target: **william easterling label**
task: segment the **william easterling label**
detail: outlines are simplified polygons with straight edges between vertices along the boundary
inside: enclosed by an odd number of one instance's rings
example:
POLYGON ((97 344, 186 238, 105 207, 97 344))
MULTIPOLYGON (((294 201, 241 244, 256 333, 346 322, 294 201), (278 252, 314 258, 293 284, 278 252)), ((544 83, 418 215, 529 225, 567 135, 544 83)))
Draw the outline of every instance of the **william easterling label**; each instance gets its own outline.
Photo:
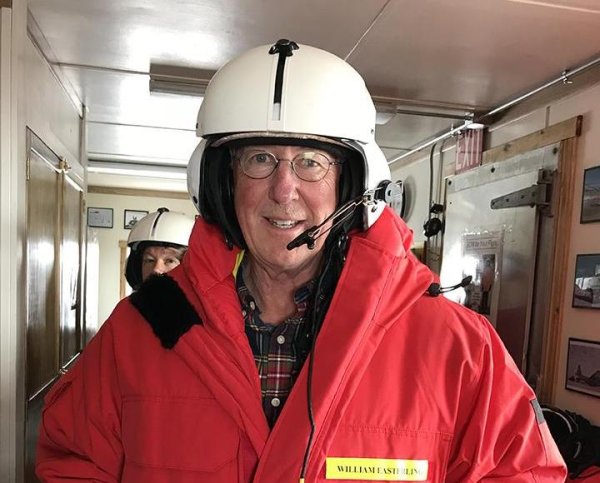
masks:
POLYGON ((326 457, 326 478, 332 480, 354 480, 377 481, 426 481, 428 473, 428 460, 422 460, 391 459, 369 458, 352 458, 326 457))

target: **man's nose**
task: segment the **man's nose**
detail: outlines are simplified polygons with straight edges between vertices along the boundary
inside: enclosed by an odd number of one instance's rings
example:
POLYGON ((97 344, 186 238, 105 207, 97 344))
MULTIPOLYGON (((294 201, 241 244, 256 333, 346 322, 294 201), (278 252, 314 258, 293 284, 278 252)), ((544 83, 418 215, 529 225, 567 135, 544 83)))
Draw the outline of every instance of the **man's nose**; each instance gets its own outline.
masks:
POLYGON ((271 185, 270 188, 270 196, 272 200, 280 204, 285 204, 298 198, 297 188, 300 181, 293 169, 292 164, 289 160, 280 160, 279 164, 270 178, 271 185))

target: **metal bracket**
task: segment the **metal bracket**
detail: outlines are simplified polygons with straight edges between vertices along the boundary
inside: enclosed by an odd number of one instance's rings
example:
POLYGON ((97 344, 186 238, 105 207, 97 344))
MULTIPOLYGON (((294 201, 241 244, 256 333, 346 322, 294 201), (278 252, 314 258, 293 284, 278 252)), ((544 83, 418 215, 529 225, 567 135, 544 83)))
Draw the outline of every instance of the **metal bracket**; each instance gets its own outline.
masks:
POLYGON ((491 200, 490 207, 493 210, 526 206, 535 207, 539 207, 543 210, 548 209, 550 205, 554 172, 548 169, 540 169, 538 173, 538 182, 530 187, 506 194, 491 200))

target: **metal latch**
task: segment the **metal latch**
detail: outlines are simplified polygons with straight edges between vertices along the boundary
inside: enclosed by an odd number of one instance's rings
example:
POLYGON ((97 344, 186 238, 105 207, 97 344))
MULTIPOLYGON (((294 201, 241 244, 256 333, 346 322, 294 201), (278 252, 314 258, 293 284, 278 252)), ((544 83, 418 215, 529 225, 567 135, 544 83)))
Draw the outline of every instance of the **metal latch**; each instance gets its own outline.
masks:
POLYGON ((491 200, 490 205, 492 210, 526 206, 545 208, 550 206, 553 179, 554 175, 554 171, 547 169, 540 169, 538 173, 538 180, 537 184, 531 186, 520 190, 509 193, 491 200))
POLYGON ((59 163, 59 167, 58 165, 59 170, 61 170, 65 172, 69 171, 71 168, 66 158, 65 157, 61 157, 59 163))

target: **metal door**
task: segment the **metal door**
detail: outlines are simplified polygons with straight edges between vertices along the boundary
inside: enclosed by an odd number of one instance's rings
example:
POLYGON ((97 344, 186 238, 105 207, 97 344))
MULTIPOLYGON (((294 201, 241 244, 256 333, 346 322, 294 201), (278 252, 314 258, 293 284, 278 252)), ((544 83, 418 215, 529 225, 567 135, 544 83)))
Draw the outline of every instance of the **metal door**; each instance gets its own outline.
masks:
MULTIPOLYGON (((552 191, 551 180, 558 164, 558 146, 553 144, 495 164, 486 165, 447 179, 445 230, 441 279, 442 285, 454 285, 467 275, 473 276, 473 282, 467 289, 448 293, 448 297, 469 306, 488 318, 494 326, 520 370, 526 375, 528 363, 539 368, 539 361, 531 361, 530 334, 540 332, 534 325, 545 322, 543 314, 537 314, 533 326, 534 290, 537 296, 535 307, 543 307, 539 299, 548 293, 549 281, 540 275, 550 262, 551 251, 546 248, 552 237, 548 235, 548 224, 544 215, 549 207, 543 202, 538 204, 540 192, 550 198, 552 191)), ((529 374, 529 381, 534 387, 537 374, 529 374)))
POLYGON ((83 189, 66 175, 68 166, 39 139, 28 130, 27 199, 27 295, 26 426, 25 477, 27 482, 35 482, 34 469, 35 448, 44 396, 54 382, 76 356, 82 348, 81 271, 83 208, 83 189))
POLYGON ((81 262, 83 195, 82 189, 63 173, 62 178, 62 208, 61 212, 62 222, 62 232, 60 266, 61 294, 59 301, 60 311, 60 366, 65 367, 78 353, 81 349, 81 326, 80 322, 81 316, 81 262))
POLYGON ((59 282, 58 259, 59 241, 58 223, 60 200, 59 182, 61 175, 59 169, 60 158, 32 140, 28 162, 28 222, 27 245, 27 397, 31 398, 55 378, 59 368, 59 310, 58 306, 59 282))
POLYGON ((60 159, 44 146, 32 133, 28 132, 29 147, 27 173, 28 200, 27 213, 27 303, 26 421, 25 479, 28 483, 36 481, 34 474, 35 445, 44 396, 59 372, 59 340, 60 320, 58 300, 60 282, 59 273, 59 232, 58 227, 60 200, 60 159))

